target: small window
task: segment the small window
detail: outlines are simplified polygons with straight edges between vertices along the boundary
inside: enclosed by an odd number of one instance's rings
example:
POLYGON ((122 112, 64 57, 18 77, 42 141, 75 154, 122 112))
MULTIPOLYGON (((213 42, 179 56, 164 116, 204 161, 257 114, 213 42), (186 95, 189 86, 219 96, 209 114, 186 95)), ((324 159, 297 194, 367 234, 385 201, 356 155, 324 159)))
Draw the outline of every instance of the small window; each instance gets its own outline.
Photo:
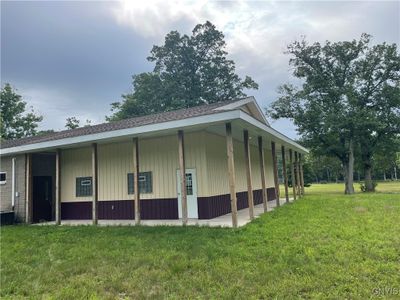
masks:
POLYGON ((188 196, 193 195, 193 187, 192 174, 190 173, 186 173, 186 191, 188 196))
POLYGON ((77 177, 76 180, 76 197, 81 197, 92 196, 92 177, 77 177))
POLYGON ((6 172, 0 172, 0 184, 4 185, 5 183, 6 185, 6 172))
MULTIPOLYGON (((139 173, 139 189, 140 193, 152 193, 152 172, 143 172, 139 173)), ((127 174, 128 184, 128 194, 133 194, 134 192, 134 175, 133 173, 129 173, 127 174)))

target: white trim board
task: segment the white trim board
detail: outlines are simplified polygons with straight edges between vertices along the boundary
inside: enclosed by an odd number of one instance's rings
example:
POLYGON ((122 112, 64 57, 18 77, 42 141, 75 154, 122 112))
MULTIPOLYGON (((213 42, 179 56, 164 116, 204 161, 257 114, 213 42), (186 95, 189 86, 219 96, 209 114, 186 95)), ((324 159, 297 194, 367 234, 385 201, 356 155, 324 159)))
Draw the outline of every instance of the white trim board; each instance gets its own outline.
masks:
POLYGON ((263 112, 253 95, 242 100, 231 103, 214 109, 215 111, 230 110, 234 109, 239 108, 246 105, 250 105, 252 109, 252 113, 258 115, 258 117, 262 120, 263 120, 266 125, 270 126, 270 125, 263 112))
POLYGON ((55 148, 94 142, 100 142, 115 138, 141 136, 152 133, 187 128, 185 129, 191 128, 196 126, 231 121, 240 119, 270 134, 295 148, 300 149, 303 153, 308 153, 308 150, 284 135, 266 125, 239 109, 237 110, 227 111, 213 114, 200 116, 154 124, 147 125, 130 128, 115 130, 92 134, 55 140, 30 144, 1 149, 0 154, 2 156, 9 154, 15 154, 29 152, 33 152, 38 150, 55 149, 55 148))
POLYGON ((281 140, 286 143, 294 147, 299 149, 304 153, 309 153, 309 150, 302 146, 297 143, 288 137, 269 126, 267 126, 254 118, 248 115, 247 113, 240 111, 240 119, 241 119, 270 134, 281 140))

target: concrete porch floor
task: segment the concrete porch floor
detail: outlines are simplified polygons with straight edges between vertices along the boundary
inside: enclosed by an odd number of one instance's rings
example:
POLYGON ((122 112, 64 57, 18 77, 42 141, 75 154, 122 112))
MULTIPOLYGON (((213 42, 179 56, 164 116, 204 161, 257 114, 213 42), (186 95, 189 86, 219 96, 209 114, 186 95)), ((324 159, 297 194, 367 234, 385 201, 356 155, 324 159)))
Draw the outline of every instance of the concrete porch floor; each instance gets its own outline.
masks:
MULTIPOLYGON (((188 219, 188 226, 198 226, 221 227, 232 227, 232 220, 231 213, 211 219, 202 220, 196 219, 188 219)), ((175 219, 173 220, 141 220, 141 226, 182 226, 182 219, 175 219)), ((98 220, 98 226, 135 226, 135 220, 98 220)), ((238 228, 250 223, 249 213, 249 209, 247 208, 238 211, 238 228)), ((93 220, 62 220, 61 225, 73 226, 82 225, 91 225, 93 220)), ((254 206, 254 214, 256 218, 263 214, 263 204, 259 204, 254 206)), ((272 211, 276 206, 276 201, 268 201, 267 204, 268 212, 272 211)), ((55 225, 55 221, 47 222, 33 224, 36 225, 55 225)), ((280 199, 280 205, 286 204, 286 199, 280 199)), ((293 203, 293 197, 288 200, 293 203)))

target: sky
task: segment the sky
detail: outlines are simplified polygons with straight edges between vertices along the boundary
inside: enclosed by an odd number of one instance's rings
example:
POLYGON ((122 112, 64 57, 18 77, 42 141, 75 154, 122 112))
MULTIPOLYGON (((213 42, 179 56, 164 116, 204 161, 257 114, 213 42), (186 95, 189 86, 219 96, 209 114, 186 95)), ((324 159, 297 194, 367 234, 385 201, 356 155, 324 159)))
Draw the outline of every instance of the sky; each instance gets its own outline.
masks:
MULTIPOLYGON (((261 107, 266 107, 277 98, 277 87, 283 83, 296 81, 291 75, 288 55, 283 53, 287 45, 303 36, 310 42, 336 41, 358 39, 363 32, 373 35, 373 43, 400 43, 400 1, 292 1, 157 1, 147 0, 143 1, 42 1, 1 1, 1 83, 10 83, 33 109, 44 117, 38 129, 43 130, 50 129, 63 130, 66 117, 75 116, 83 122, 88 118, 95 124, 105 122, 105 115, 110 115, 110 103, 121 100, 121 95, 132 91, 131 79, 132 75, 153 70, 154 65, 146 60, 153 45, 161 45, 166 34, 172 30, 189 34, 195 25, 209 20, 224 34, 230 59, 235 60, 237 73, 241 76, 250 75, 259 85, 259 90, 247 92, 256 98, 261 107)), ((295 126, 288 120, 271 121, 271 126, 292 138, 297 138, 295 126)))

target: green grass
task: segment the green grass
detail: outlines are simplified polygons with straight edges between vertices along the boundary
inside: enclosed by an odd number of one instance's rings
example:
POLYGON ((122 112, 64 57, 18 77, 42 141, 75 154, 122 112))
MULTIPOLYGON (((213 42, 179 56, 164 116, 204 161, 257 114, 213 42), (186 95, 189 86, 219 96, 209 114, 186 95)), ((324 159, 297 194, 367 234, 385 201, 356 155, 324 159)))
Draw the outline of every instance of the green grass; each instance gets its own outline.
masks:
POLYGON ((292 204, 286 205, 257 219, 252 223, 238 230, 218 228, 180 227, 93 227, 89 226, 71 227, 8 226, 1 229, 1 299, 38 298, 71 299, 87 298, 98 299, 188 298, 237 299, 260 298, 299 298, 362 299, 374 297, 373 289, 377 287, 400 288, 400 197, 398 184, 380 183, 376 194, 342 195, 343 185, 314 185, 306 190, 307 196, 292 204))

